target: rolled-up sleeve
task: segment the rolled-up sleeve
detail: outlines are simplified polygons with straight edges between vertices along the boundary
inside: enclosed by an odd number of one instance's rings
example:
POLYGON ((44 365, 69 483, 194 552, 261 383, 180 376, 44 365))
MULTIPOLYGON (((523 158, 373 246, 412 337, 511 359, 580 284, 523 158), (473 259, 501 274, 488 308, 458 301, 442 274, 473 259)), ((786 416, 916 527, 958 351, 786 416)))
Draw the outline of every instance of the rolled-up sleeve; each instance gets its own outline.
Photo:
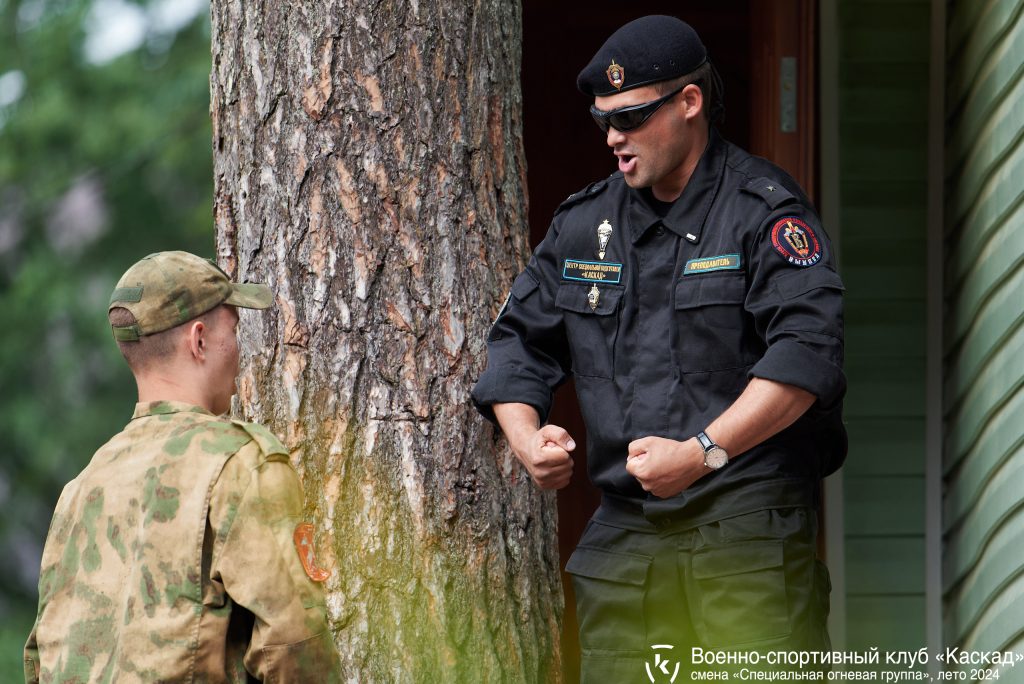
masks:
POLYGON ((791 205, 775 213, 763 224, 750 250, 751 281, 745 305, 754 318, 758 334, 768 346, 762 357, 749 371, 749 376, 767 379, 798 387, 816 395, 819 408, 827 409, 840 401, 845 393, 846 381, 843 371, 843 284, 835 268, 834 258, 828 238, 812 212, 799 206, 791 205), (816 249, 819 257, 809 265, 794 263, 777 244, 782 239, 776 226, 790 218, 811 232, 807 253, 813 258, 816 249))
POLYGON ((555 226, 537 248, 526 269, 514 280, 508 300, 489 333, 487 366, 471 393, 474 405, 489 421, 496 422, 492 405, 498 403, 522 403, 532 406, 538 413, 543 424, 549 412, 554 389, 566 380, 570 363, 561 310, 554 305, 557 280, 557 259, 553 253, 557 232, 555 226))

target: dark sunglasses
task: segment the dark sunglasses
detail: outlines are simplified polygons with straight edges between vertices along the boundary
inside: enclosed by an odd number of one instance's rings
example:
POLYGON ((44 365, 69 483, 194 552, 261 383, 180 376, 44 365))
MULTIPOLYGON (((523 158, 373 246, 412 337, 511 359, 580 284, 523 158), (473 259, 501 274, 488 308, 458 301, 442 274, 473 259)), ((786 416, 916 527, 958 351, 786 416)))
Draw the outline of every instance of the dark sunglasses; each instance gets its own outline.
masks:
POLYGON ((646 103, 628 106, 606 111, 601 110, 592 105, 589 111, 598 126, 605 134, 611 126, 621 132, 631 131, 640 127, 666 102, 682 91, 686 87, 685 85, 666 95, 646 103))

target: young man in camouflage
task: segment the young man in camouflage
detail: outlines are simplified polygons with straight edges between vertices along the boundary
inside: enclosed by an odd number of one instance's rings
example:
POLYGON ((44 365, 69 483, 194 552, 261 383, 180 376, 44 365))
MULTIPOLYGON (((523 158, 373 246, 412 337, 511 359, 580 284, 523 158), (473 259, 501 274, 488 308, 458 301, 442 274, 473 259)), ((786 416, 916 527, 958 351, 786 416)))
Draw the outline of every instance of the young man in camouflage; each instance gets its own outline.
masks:
POLYGON ((97 452, 85 470, 63 489, 43 553, 38 616, 25 650, 26 682, 140 681, 237 682, 255 679, 282 682, 327 682, 340 680, 338 657, 327 625, 322 583, 328 573, 317 566, 312 553, 312 526, 302 522, 302 491, 283 444, 262 426, 226 418, 238 366, 237 308, 266 309, 273 299, 265 285, 234 283, 211 262, 184 252, 161 252, 144 258, 124 273, 112 296, 108 313, 114 336, 136 379, 140 398, 130 423, 97 452))

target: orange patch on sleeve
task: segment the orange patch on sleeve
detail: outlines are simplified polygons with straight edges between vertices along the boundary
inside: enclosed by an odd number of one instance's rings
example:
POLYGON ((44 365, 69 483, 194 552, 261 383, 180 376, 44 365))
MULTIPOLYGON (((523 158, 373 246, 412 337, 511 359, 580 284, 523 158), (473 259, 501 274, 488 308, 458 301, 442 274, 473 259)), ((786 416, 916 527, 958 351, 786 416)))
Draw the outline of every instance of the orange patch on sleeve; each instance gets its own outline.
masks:
POLYGON ((296 549, 303 567, 308 577, 315 582, 322 582, 328 579, 332 573, 328 570, 318 567, 315 557, 314 534, 314 528, 311 523, 303 522, 296 526, 293 536, 296 549))

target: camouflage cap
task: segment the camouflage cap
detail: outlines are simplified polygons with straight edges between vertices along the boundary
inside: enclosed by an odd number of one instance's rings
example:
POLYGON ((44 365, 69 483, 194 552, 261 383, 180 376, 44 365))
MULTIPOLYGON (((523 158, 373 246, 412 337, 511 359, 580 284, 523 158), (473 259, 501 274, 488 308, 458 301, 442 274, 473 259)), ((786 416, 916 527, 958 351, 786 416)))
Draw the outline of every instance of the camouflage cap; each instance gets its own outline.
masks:
POLYGON ((128 269, 118 282, 111 296, 108 310, 121 306, 131 312, 137 321, 134 326, 112 327, 114 338, 119 341, 136 341, 141 337, 163 331, 194 319, 222 304, 254 309, 265 309, 272 305, 273 295, 266 285, 251 283, 233 283, 225 272, 212 261, 184 251, 166 251, 148 255, 128 269))

